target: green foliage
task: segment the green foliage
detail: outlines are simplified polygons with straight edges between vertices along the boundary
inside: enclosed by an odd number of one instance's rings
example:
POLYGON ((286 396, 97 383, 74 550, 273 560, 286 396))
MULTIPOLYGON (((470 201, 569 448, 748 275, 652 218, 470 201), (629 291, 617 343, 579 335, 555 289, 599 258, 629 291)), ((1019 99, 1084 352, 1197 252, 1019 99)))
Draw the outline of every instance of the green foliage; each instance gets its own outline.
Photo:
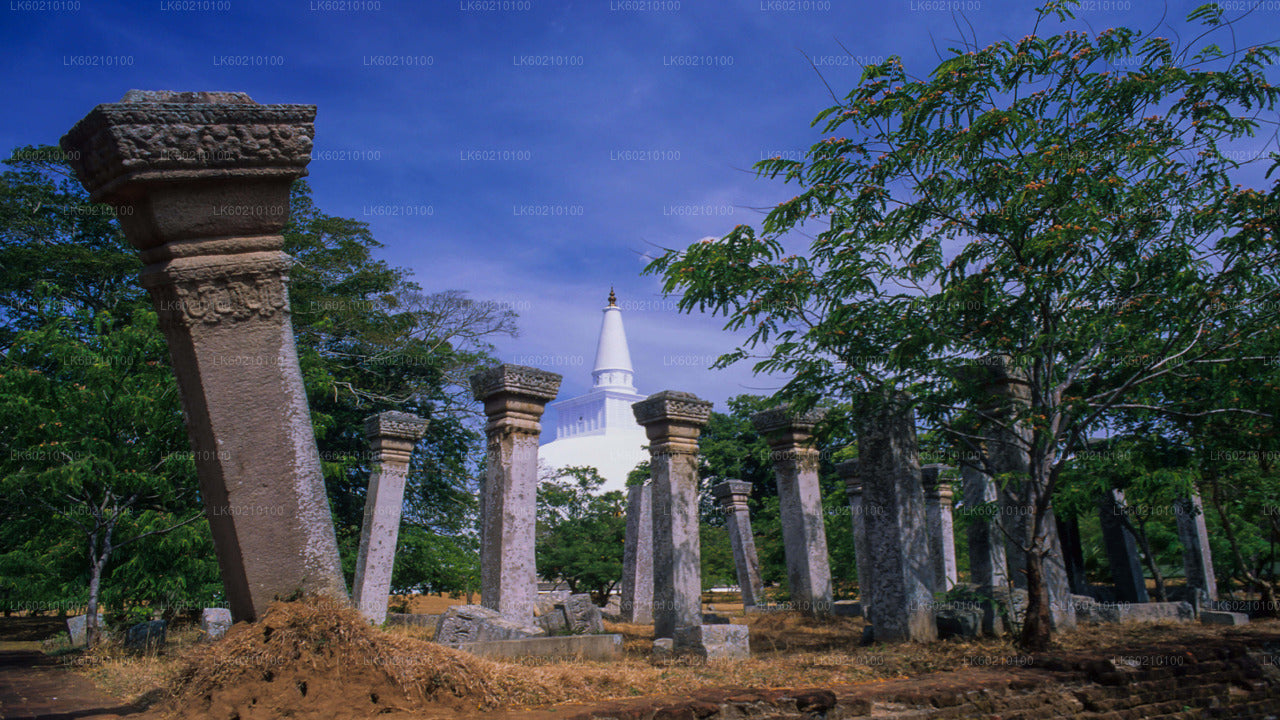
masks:
MULTIPOLYGON (((756 356, 755 370, 789 378, 776 397, 802 405, 878 403, 886 391, 909 390, 922 421, 947 435, 947 444, 989 469, 970 432, 978 422, 1014 422, 1025 429, 1030 472, 1005 489, 1041 525, 1064 459, 1079 451, 1091 429, 1139 405, 1137 390, 1155 383, 1179 366, 1213 362, 1234 373, 1243 343, 1273 334, 1280 316, 1277 282, 1280 180, 1261 190, 1235 184, 1238 163, 1224 148, 1276 120, 1277 89, 1265 77, 1280 48, 1265 46, 1190 55, 1163 38, 1122 27, 1093 34, 1072 29, 1046 38, 1037 34, 956 50, 926 76, 909 75, 898 56, 865 68, 857 87, 814 119, 827 136, 799 160, 772 158, 756 164, 760 176, 798 185, 800 194, 773 207, 758 229, 741 224, 722 238, 669 251, 648 266, 685 311, 710 310, 727 318, 726 329, 749 332, 747 340, 716 362, 721 367, 756 356), (1030 402, 995 409, 974 360, 1002 356, 1023 378, 1030 402)), ((1028 640, 1040 647, 1049 640, 1040 595, 1033 593, 1028 640)), ((1073 2, 1051 2, 1037 15, 1070 18, 1073 2)), ((1156 408, 1182 411, 1191 398, 1164 397, 1156 408)), ((1192 18, 1219 24, 1217 15, 1199 14, 1192 18)), ((1280 166, 1280 152, 1258 161, 1280 166)), ((1032 553, 1048 551, 1041 533, 1032 553)))
POLYGON ((565 581, 573 593, 590 592, 596 604, 604 606, 613 590, 621 581, 626 527, 624 494, 620 491, 598 492, 605 481, 594 468, 569 467, 540 482, 538 496, 536 555, 539 575, 549 581, 565 581))

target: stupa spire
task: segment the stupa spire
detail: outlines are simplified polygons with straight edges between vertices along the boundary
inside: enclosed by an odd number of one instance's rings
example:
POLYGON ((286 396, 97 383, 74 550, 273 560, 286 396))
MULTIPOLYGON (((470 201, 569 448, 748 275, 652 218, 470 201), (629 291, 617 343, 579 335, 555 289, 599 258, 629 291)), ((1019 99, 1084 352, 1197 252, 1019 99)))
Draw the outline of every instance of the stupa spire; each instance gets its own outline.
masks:
POLYGON ((594 386, 598 388, 615 388, 634 391, 632 365, 620 309, 616 304, 617 300, 615 292, 611 286, 607 305, 604 309, 593 372, 594 386))

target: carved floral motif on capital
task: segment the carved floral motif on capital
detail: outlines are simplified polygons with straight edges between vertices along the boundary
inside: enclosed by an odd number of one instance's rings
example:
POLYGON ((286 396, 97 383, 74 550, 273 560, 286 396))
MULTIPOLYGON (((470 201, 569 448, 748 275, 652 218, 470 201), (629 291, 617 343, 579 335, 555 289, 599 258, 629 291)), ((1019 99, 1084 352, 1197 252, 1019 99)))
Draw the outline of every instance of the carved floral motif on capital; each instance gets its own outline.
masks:
POLYGON ((545 402, 552 400, 557 396, 562 379, 561 375, 531 367, 508 364, 502 364, 473 374, 469 379, 475 399, 482 401, 494 394, 504 392, 539 399, 545 402))
POLYGON ((699 426, 705 425, 709 418, 713 402, 702 400, 691 393, 675 391, 662 391, 632 405, 632 410, 638 424, 647 425, 659 422, 675 422, 699 426))
POLYGON ((241 93, 180 93, 131 91, 120 103, 98 105, 62 138, 61 144, 77 174, 92 195, 128 175, 154 176, 163 172, 206 172, 232 169, 269 170, 301 177, 311 157, 316 109, 314 105, 260 105, 241 93))
POLYGON ((769 433, 779 431, 788 431, 804 434, 810 434, 814 426, 824 418, 827 411, 822 408, 814 408, 802 413, 797 413, 787 404, 756 413, 750 418, 754 426, 759 433, 769 433))
POLYGON ((414 414, 395 411, 386 411, 367 417, 364 423, 364 431, 367 439, 384 438, 399 439, 416 442, 424 435, 429 421, 414 414))

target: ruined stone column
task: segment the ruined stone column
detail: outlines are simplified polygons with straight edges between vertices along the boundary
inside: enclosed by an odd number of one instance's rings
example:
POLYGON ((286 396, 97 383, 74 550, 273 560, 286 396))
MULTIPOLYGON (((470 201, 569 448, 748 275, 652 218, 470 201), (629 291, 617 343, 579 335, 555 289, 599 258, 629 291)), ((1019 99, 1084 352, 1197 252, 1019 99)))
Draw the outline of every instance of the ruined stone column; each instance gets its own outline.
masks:
POLYGON ((747 501, 752 488, 751 483, 737 480, 726 480, 712 487, 712 494, 720 503, 725 514, 744 607, 750 607, 763 603, 762 586, 757 552, 755 547, 747 501))
POLYGON ((626 622, 641 624, 653 624, 653 590, 654 586, 653 551, 652 486, 647 483, 642 486, 633 486, 628 489, 628 500, 620 608, 622 619, 626 622))
POLYGON ((752 418, 753 424, 770 445, 777 486, 789 585, 793 601, 803 614, 816 618, 832 614, 832 591, 821 494, 818 475, 820 453, 813 445, 812 429, 824 417, 825 411, 818 409, 797 415, 788 407, 778 407, 755 414, 752 418))
POLYGON ((1057 528, 1063 552, 1064 566, 1067 574, 1069 586, 1073 594, 1080 595, 1087 595, 1089 591, 1085 568, 1083 549, 1080 533, 1078 518, 1074 517, 1065 518, 1057 517, 1057 528))
POLYGON ((835 468, 845 485, 851 516, 856 568, 861 608, 864 617, 870 619, 871 591, 874 583, 871 577, 871 565, 868 560, 870 553, 865 527, 862 479, 859 472, 859 463, 856 459, 838 463, 835 468))
POLYGON ((1195 593, 1199 600, 1198 606, 1218 601, 1216 581, 1205 518, 1200 496, 1194 494, 1174 505, 1179 539, 1183 546, 1183 560, 1187 586, 1195 593))
POLYGON ((428 421, 413 414, 389 411, 370 416, 365 420, 364 431, 374 455, 366 498, 361 537, 353 583, 353 598, 362 615, 377 625, 386 620, 387 606, 409 462, 414 448, 425 432, 428 421))
POLYGON ((992 478, 971 465, 966 464, 961 467, 963 495, 966 511, 975 515, 968 525, 967 534, 970 569, 970 581, 980 588, 993 589, 1006 587, 1008 581, 1004 538, 999 526, 998 490, 992 478))
MULTIPOLYGON (((993 423, 986 431, 986 449, 991 472, 998 477, 1007 476, 1008 483, 998 485, 1001 511, 999 518, 1006 542, 1006 554, 1009 580, 1014 587, 1025 590, 1027 583, 1026 571, 1027 553, 1022 549, 1033 545, 1033 519, 1029 514, 1030 506, 1035 503, 1039 489, 1030 482, 1031 466, 1029 447, 1032 431, 1023 423, 1017 422, 1017 412, 1031 404, 1032 398, 1025 371, 1014 365, 1008 356, 986 357, 987 388, 993 404, 986 409, 1011 427, 999 427, 993 423), (1011 493, 1019 493, 1025 502, 1016 502, 1011 493)), ((1076 618, 1054 511, 1050 506, 1042 518, 1042 544, 1049 549, 1042 562, 1044 580, 1049 599, 1051 626, 1059 630, 1075 627, 1076 618)))
POLYGON ((632 405, 632 409, 637 422, 644 427, 650 443, 653 514, 654 613, 655 639, 675 638, 677 628, 700 626, 702 621, 701 600, 698 470, 698 438, 709 417, 712 404, 689 393, 664 390, 632 405))
POLYGON ((936 641, 937 632, 932 593, 932 571, 914 415, 903 395, 883 400, 859 434, 859 471, 862 477, 865 532, 868 540, 873 587, 871 595, 871 624, 876 642, 936 641))
POLYGON ((62 138, 62 146, 92 201, 113 205, 125 235, 145 265, 139 281, 150 292, 170 353, 228 603, 235 621, 256 619, 273 599, 303 591, 347 600, 335 537, 291 326, 286 280, 293 259, 283 251, 282 229, 288 219, 291 184, 305 174, 312 146, 314 105, 260 105, 242 93, 142 91, 129 91, 119 103, 98 105, 62 138))
POLYGON ((496 611, 511 620, 527 624, 532 623, 536 590, 535 535, 540 419, 548 402, 556 397, 562 377, 557 374, 525 366, 502 364, 471 375, 470 382, 475 398, 483 402, 488 422, 486 426, 487 443, 482 501, 483 523, 481 554, 481 599, 483 606, 496 611))
POLYGON ((1112 488, 1100 502, 1099 515, 1105 549, 1110 563, 1118 600, 1131 603, 1144 603, 1149 601, 1144 575, 1135 538, 1122 522, 1126 504, 1123 491, 1112 488))
POLYGON ((943 465, 932 464, 921 467, 921 473, 929 535, 929 540, 935 592, 945 592, 954 587, 958 581, 952 509, 953 493, 949 483, 941 478, 942 472, 950 469, 943 465))

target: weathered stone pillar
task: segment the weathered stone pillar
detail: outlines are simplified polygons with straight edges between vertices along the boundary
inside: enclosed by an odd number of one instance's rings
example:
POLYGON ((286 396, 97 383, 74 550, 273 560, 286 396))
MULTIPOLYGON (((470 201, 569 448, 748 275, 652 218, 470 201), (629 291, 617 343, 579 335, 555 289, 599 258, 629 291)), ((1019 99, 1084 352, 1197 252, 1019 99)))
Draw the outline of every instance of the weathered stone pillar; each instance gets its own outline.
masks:
POLYGON ((1080 595, 1087 595, 1089 590, 1087 580, 1081 539, 1078 518, 1074 517, 1065 518, 1057 517, 1057 528, 1063 552, 1064 565, 1068 579, 1069 586, 1073 594, 1080 595))
POLYGON ((986 430, 986 449, 991 472, 998 477, 1004 476, 1000 490, 1000 520, 1005 539, 1009 581, 1014 587, 1025 590, 1027 585, 1026 567, 1027 553, 1023 548, 1038 544, 1048 549, 1042 563, 1044 581, 1049 599, 1051 626, 1058 630, 1076 627, 1076 618, 1055 516, 1051 506, 1044 512, 1040 544, 1033 536, 1034 523, 1029 510, 1036 502, 1040 490, 1031 480, 1030 444, 1031 430, 1016 418, 1032 401, 1025 371, 1014 365, 1008 357, 986 358, 988 364, 984 366, 993 406, 986 409, 1012 428, 1002 428, 994 424, 986 430))
POLYGON ((825 532, 825 524, 818 473, 820 452, 813 446, 812 429, 824 417, 825 411, 818 409, 798 415, 785 406, 756 413, 752 418, 753 425, 769 444, 776 479, 789 585, 793 602, 803 614, 816 618, 832 614, 832 590, 825 532))
POLYGON ((374 453, 374 458, 367 491, 361 537, 353 583, 353 598, 362 615, 376 625, 385 621, 406 480, 413 449, 426 431, 427 421, 413 414, 389 411, 370 416, 365 420, 364 431, 374 453))
POLYGON ((841 462, 836 465, 837 472, 845 485, 852 523, 852 528, 859 596, 863 617, 869 619, 871 604, 870 595, 873 584, 871 577, 871 566, 868 559, 870 553, 865 528, 862 479, 858 469, 859 464, 857 459, 841 462))
POLYGON ((1200 495, 1195 494, 1174 504, 1178 533, 1183 547, 1183 560, 1187 587, 1194 592, 1199 599, 1199 607, 1218 600, 1216 581, 1206 523, 1200 495))
POLYGON ((525 366, 503 364, 471 375, 470 382, 475 398, 483 402, 488 422, 486 426, 487 444, 482 502, 481 595, 482 605, 515 622, 532 623, 536 590, 535 527, 538 478, 538 447, 541 428, 540 419, 548 402, 556 397, 562 377, 557 374, 525 366))
POLYGON ((1149 601, 1145 580, 1135 538, 1122 522, 1126 506, 1123 490, 1111 489, 1100 502, 1099 513, 1104 545, 1110 564, 1118 601, 1134 603, 1144 603, 1149 601))
POLYGON ((966 464, 961 467, 962 489, 966 511, 975 517, 968 523, 967 534, 971 582, 980 588, 993 589, 1006 587, 1008 580, 1004 537, 1000 529, 998 514, 1001 508, 998 502, 998 490, 992 478, 971 465, 966 464))
POLYGON ((255 619, 273 599, 302 591, 346 599, 335 537, 290 322, 286 275, 292 260, 283 250, 281 231, 288 219, 291 184, 305 174, 312 146, 314 105, 259 105, 242 93, 190 93, 129 91, 120 103, 98 105, 62 138, 62 146, 91 199, 114 206, 123 231, 145 265, 139 281, 149 291, 169 348, 228 603, 235 621, 255 619))
POLYGON ((750 607, 763 603, 762 586, 757 552, 755 547, 747 501, 752 488, 751 483, 737 480, 725 480, 712 488, 713 495, 719 502, 725 514, 744 607, 750 607))
POLYGON ((652 486, 647 483, 642 486, 634 486, 628 489, 628 501, 620 608, 622 619, 627 622, 642 624, 653 624, 653 590, 654 586, 653 555, 652 486))
POLYGON ((881 642, 937 640, 937 632, 932 593, 932 575, 914 415, 902 395, 885 400, 868 419, 859 436, 859 455, 858 468, 862 478, 865 533, 868 540, 872 581, 870 621, 875 640, 881 642))
POLYGON ((921 475, 925 501, 926 516, 933 573, 934 592, 945 592, 954 587, 958 581, 952 509, 953 501, 953 492, 949 482, 941 478, 942 472, 951 469, 943 465, 932 464, 921 467, 921 475))
POLYGON ((698 472, 698 438, 709 417, 712 404, 686 392, 663 391, 631 406, 637 422, 644 427, 650 443, 653 514, 654 613, 655 639, 675 638, 677 628, 700 626, 702 622, 701 595, 698 472))

